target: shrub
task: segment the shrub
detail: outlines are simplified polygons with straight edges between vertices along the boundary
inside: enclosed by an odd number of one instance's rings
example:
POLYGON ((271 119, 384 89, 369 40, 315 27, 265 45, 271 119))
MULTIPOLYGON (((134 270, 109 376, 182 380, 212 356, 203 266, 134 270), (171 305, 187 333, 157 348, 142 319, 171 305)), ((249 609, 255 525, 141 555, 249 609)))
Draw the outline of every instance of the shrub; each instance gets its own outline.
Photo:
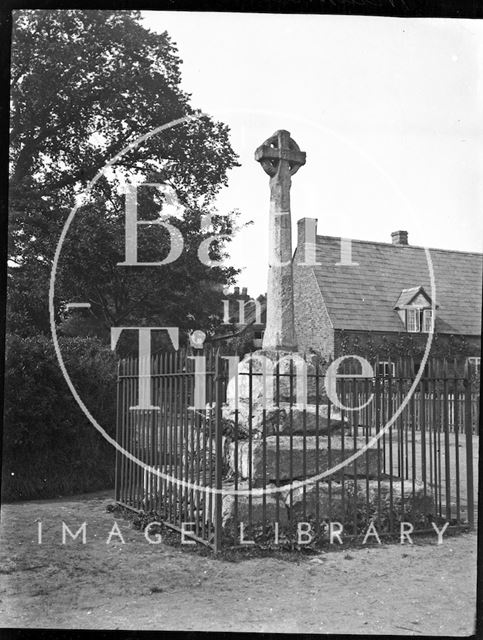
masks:
MULTIPOLYGON (((63 376, 50 338, 43 336, 25 338, 11 334, 6 341, 4 424, 2 480, 2 496, 4 500, 13 500, 54 497, 111 487, 114 479, 114 449, 98 432, 85 416, 74 399, 63 376)), ((116 415, 116 356, 95 338, 60 338, 59 345, 66 367, 79 395, 95 418, 110 435, 114 436, 116 415)))

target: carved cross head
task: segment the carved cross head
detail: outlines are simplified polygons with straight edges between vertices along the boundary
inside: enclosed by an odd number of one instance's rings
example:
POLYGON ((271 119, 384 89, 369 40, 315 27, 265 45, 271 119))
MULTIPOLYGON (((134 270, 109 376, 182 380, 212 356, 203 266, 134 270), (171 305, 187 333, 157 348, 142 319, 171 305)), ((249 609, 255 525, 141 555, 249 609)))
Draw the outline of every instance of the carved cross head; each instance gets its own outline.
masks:
POLYGON ((295 141, 290 137, 290 133, 285 130, 278 130, 259 147, 255 150, 255 160, 259 162, 266 173, 271 177, 284 172, 288 171, 289 175, 294 175, 301 166, 305 164, 306 160, 306 153, 301 151, 295 141))

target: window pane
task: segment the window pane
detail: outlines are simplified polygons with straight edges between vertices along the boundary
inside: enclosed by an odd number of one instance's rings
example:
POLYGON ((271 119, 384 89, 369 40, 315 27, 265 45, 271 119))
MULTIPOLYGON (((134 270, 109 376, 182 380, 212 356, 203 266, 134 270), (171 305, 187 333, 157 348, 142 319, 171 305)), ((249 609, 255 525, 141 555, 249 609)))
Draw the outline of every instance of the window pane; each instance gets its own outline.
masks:
POLYGON ((407 332, 419 332, 420 328, 419 323, 419 309, 407 309, 407 332))
POLYGON ((423 312, 423 331, 426 332, 430 332, 431 328, 431 324, 432 310, 430 309, 425 309, 423 312))
POLYGON ((391 375, 391 377, 395 377, 395 363, 386 361, 379 361, 378 365, 377 374, 383 376, 387 376, 391 375))

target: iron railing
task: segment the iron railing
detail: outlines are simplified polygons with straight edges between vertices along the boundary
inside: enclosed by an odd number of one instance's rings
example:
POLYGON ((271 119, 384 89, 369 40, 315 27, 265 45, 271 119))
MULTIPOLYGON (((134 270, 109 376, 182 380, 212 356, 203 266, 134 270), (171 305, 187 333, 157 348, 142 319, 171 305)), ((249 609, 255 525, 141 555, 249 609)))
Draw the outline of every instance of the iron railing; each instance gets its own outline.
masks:
POLYGON ((153 408, 136 408, 139 398, 139 360, 129 358, 119 363, 117 439, 123 451, 116 454, 116 501, 134 510, 154 513, 168 525, 217 550, 224 544, 235 545, 253 540, 279 542, 331 536, 330 522, 342 524, 345 535, 360 536, 372 521, 380 535, 398 533, 401 522, 409 522, 415 531, 432 530, 432 523, 473 527, 477 448, 474 444, 478 395, 469 378, 445 375, 422 378, 410 395, 415 376, 404 375, 363 378, 354 375, 336 380, 337 402, 327 397, 325 382, 327 365, 315 363, 307 374, 308 403, 304 408, 297 404, 297 373, 291 361, 289 368, 276 365, 272 372, 273 396, 265 406, 259 401, 264 374, 250 363, 249 368, 238 374, 238 387, 244 390, 236 408, 233 402, 234 381, 229 379, 228 361, 213 352, 205 353, 204 375, 196 375, 193 354, 181 350, 152 357, 150 389, 153 408))

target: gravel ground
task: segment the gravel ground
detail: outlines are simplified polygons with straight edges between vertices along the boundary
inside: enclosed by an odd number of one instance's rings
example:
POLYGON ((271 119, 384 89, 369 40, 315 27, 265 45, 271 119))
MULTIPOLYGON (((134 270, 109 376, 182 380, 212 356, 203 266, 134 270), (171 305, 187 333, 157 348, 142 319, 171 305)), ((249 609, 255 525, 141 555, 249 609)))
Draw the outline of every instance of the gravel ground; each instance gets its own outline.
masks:
POLYGON ((414 545, 387 544, 322 552, 317 555, 279 554, 275 557, 254 557, 233 562, 165 544, 149 545, 140 531, 133 529, 131 523, 105 511, 112 498, 110 494, 103 493, 56 500, 23 502, 3 506, 0 536, 0 626, 17 627, 108 629, 156 629, 314 633, 342 633, 461 636, 473 633, 476 598, 476 533, 447 537, 441 546, 436 544, 436 536, 416 540, 414 545), (62 520, 75 532, 85 520, 87 533, 85 545, 79 538, 62 545, 62 520), (113 535, 110 545, 105 543, 115 521, 126 542, 113 535), (38 521, 43 523, 43 540, 40 546, 37 539, 38 521))

